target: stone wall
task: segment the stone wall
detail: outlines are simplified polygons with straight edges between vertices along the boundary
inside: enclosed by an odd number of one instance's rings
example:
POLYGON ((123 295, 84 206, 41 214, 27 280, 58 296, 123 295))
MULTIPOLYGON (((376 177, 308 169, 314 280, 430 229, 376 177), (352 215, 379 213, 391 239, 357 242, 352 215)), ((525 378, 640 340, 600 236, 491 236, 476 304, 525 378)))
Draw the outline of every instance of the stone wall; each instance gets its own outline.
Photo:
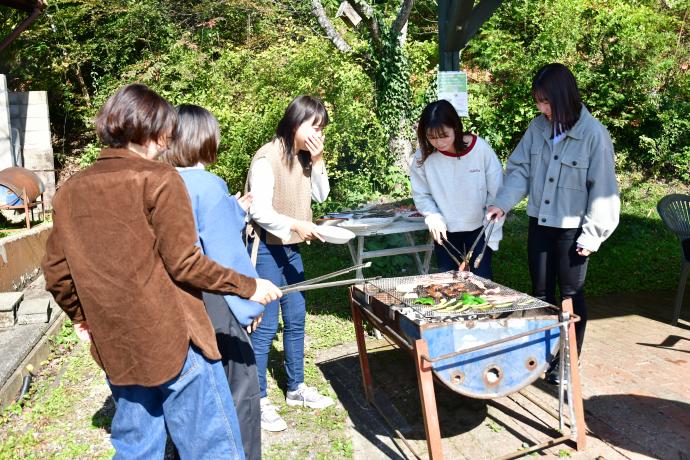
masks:
POLYGON ((35 278, 40 268, 41 261, 45 254, 46 242, 52 228, 52 223, 44 223, 29 230, 25 230, 0 239, 0 292, 20 290, 35 278))

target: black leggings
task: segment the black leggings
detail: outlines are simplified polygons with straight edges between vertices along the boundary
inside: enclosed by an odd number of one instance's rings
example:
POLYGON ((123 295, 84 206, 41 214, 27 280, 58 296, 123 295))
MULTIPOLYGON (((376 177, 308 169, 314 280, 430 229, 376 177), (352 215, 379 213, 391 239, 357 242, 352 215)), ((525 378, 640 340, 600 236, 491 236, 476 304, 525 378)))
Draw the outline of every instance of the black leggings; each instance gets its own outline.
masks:
POLYGON ((556 285, 557 281, 562 300, 572 298, 574 313, 582 319, 575 325, 578 354, 580 354, 585 333, 587 318, 587 311, 584 295, 584 286, 588 262, 588 258, 579 255, 576 251, 577 246, 576 241, 581 232, 581 228, 571 229, 563 229, 538 225, 537 219, 530 216, 528 238, 528 262, 534 296, 551 304, 560 305, 560 301, 556 300, 556 285))
POLYGON ((237 413, 245 456, 247 460, 261 460, 260 393, 255 357, 248 333, 239 323, 229 308, 223 296, 215 294, 204 292, 203 298, 207 312, 215 329, 218 347, 224 369, 228 377, 228 381, 237 413))

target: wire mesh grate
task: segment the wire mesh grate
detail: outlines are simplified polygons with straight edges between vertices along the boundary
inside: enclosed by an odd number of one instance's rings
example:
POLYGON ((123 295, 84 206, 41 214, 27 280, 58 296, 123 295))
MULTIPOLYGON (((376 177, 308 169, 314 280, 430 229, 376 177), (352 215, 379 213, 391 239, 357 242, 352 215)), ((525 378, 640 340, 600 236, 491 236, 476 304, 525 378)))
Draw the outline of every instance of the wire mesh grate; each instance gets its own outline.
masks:
POLYGON ((439 320, 443 321, 464 320, 476 317, 494 316, 512 312, 535 309, 554 308, 552 305, 523 293, 501 285, 492 281, 481 278, 469 272, 446 272, 438 274, 421 275, 379 279, 366 282, 367 291, 368 295, 385 294, 388 298, 378 299, 385 303, 392 304, 390 297, 397 303, 410 308, 428 320, 439 320), (437 311, 432 308, 415 303, 413 298, 405 298, 405 294, 410 291, 398 289, 404 285, 427 286, 434 284, 452 286, 462 282, 466 287, 484 291, 482 287, 489 289, 494 289, 498 288, 501 295, 514 296, 514 300, 509 304, 497 307, 481 309, 475 309, 471 307, 459 312, 447 311, 437 311))

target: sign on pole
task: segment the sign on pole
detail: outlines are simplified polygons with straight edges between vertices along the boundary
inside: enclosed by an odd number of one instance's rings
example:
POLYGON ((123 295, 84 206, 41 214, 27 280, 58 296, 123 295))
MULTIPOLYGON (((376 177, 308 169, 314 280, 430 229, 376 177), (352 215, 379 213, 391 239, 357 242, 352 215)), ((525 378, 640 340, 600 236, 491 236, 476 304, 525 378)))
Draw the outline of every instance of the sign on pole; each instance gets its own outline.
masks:
POLYGON ((465 71, 440 71, 438 74, 438 99, 444 99, 449 101, 454 106, 459 116, 468 117, 468 112, 467 75, 465 71))

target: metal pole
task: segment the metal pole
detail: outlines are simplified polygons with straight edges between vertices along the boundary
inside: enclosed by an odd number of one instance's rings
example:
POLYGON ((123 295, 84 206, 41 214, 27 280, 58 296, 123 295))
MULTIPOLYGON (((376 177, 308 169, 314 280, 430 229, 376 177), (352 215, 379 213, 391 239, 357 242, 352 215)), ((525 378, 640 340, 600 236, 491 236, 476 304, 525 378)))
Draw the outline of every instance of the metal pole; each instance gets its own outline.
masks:
POLYGON ((450 11, 452 6, 452 0, 438 0, 438 19, 439 41, 439 71, 459 71, 459 51, 455 50, 451 51, 444 51, 447 42, 449 38, 449 32, 454 34, 454 31, 449 31, 448 27, 450 11))

